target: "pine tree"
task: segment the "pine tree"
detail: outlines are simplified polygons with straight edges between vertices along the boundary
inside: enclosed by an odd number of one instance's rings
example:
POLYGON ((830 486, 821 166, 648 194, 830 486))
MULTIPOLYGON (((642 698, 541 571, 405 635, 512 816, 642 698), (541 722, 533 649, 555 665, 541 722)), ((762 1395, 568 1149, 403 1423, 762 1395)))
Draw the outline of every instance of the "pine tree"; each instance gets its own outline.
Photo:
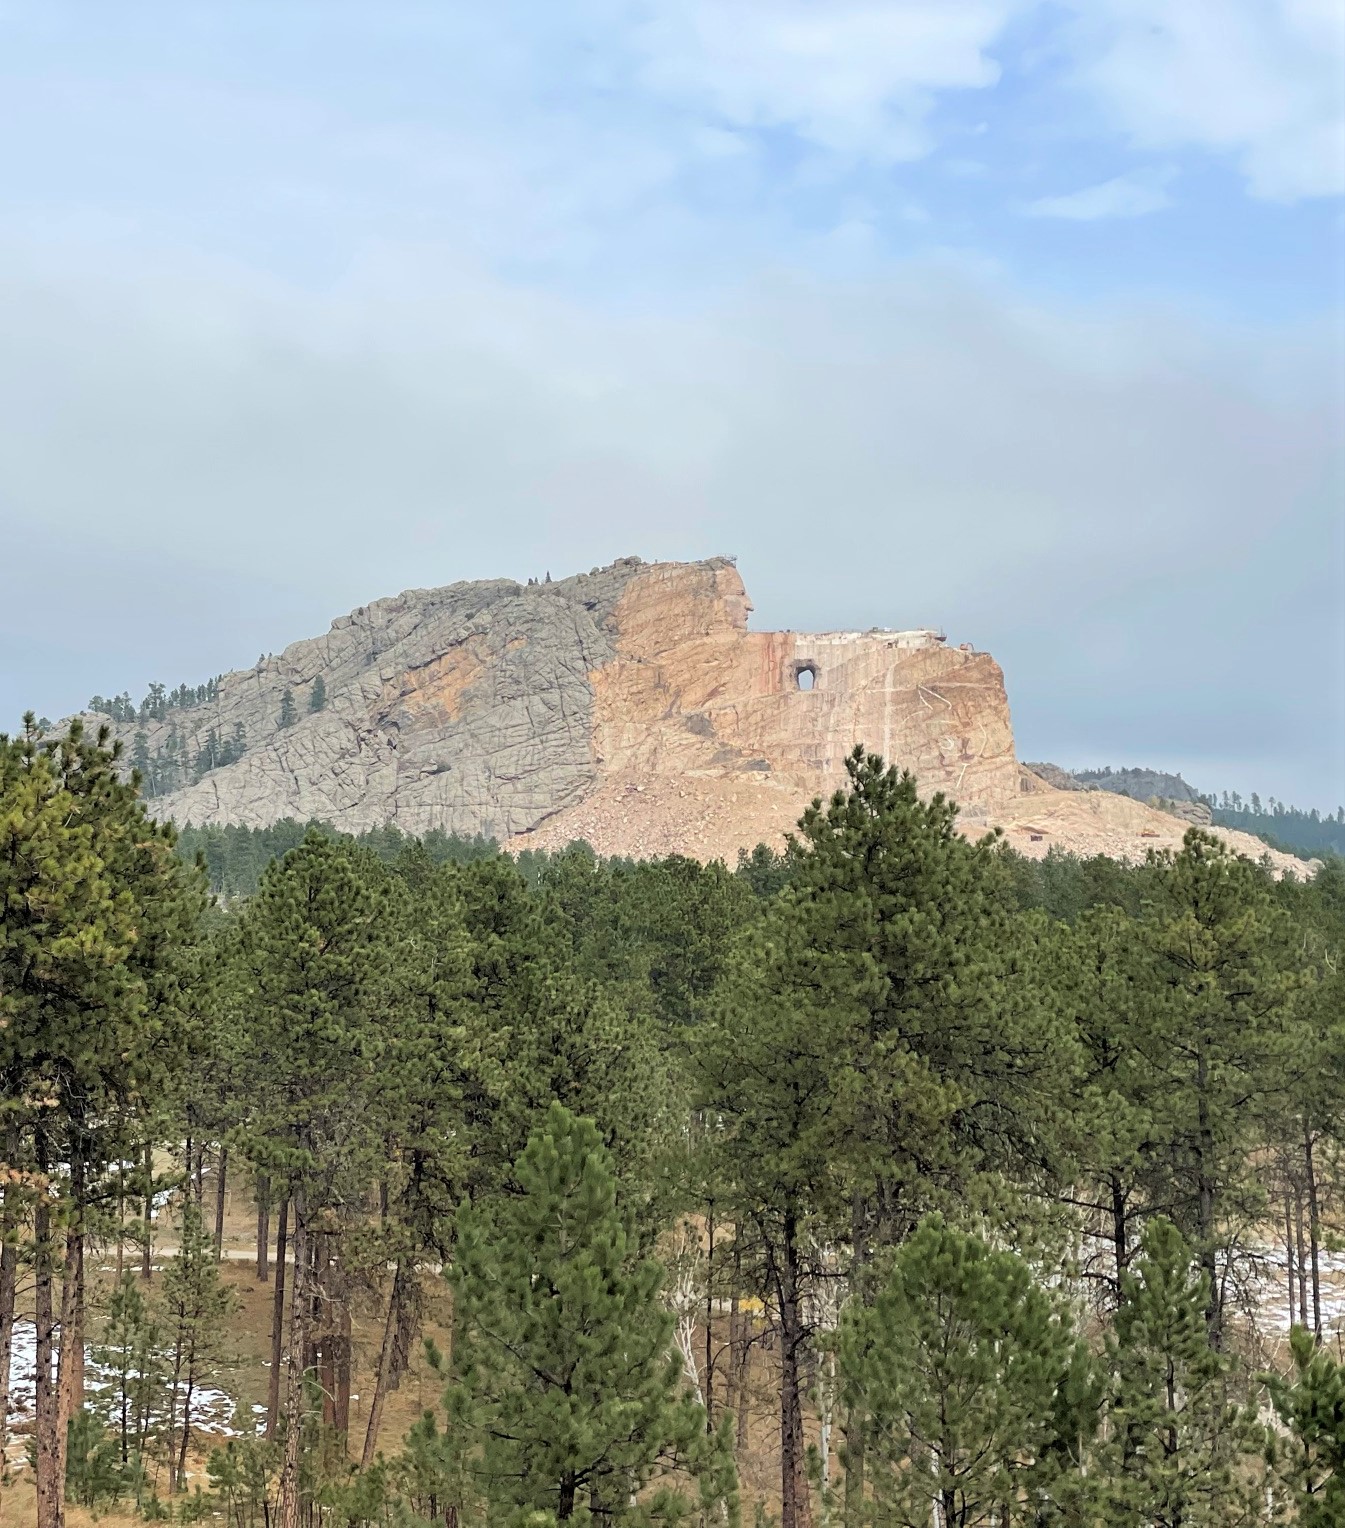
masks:
POLYGON ((1057 924, 1045 938, 1046 964, 1039 973, 1050 988, 1054 1002, 1070 1015, 1081 1063, 1070 1108, 1071 1153, 1085 1182, 1075 1194, 1096 1193, 1091 1207, 1109 1233, 1110 1282, 1118 1299, 1142 1221, 1155 1201, 1162 1203, 1163 1147, 1153 1120, 1160 1084, 1138 1043, 1145 1019, 1140 1009, 1153 1000, 1138 924, 1117 907, 1103 906, 1086 909, 1073 926, 1057 924))
POLYGON ((647 1012, 633 1011, 601 984, 560 969, 526 985, 532 996, 527 1004, 513 1003, 502 1088, 491 1126, 488 1149, 505 1158, 518 1154, 554 1098, 595 1123, 614 1162, 629 1208, 637 1215, 637 1230, 648 1236, 663 1221, 667 1208, 663 1170, 679 1144, 686 1090, 659 1042, 647 1012))
MULTIPOLYGON (((240 920, 236 988, 254 1069, 251 1108, 236 1134, 255 1168, 266 1173, 292 1205, 294 1263, 287 1346, 290 1361, 285 1395, 286 1449, 281 1478, 282 1528, 297 1528, 300 1510, 300 1450, 304 1429, 308 1361, 317 1358, 327 1365, 344 1342, 344 1317, 349 1310, 343 1290, 327 1282, 343 1220, 340 1207, 361 1202, 383 1142, 377 1117, 370 1112, 371 1078, 381 1047, 375 1011, 387 999, 387 972, 392 949, 381 876, 365 856, 311 828, 297 849, 268 868, 240 920), (313 1329, 313 1299, 320 1297, 323 1327, 313 1329)), ((323 1407, 339 1433, 344 1411, 333 1371, 323 1407)))
POLYGON ((1299 1528, 1337 1528, 1345 1519, 1345 1365, 1315 1344, 1311 1333, 1301 1326, 1294 1328, 1289 1337, 1295 1372, 1293 1384, 1277 1378, 1271 1381, 1271 1392, 1276 1411, 1291 1434, 1283 1462, 1294 1496, 1299 1528))
POLYGON ((872 971, 827 951, 811 937, 810 908, 791 888, 778 897, 759 927, 746 933, 705 1022, 696 1030, 693 1056, 701 1108, 716 1127, 709 1137, 710 1164, 724 1212, 751 1226, 762 1247, 765 1292, 779 1329, 782 1528, 802 1528, 810 1517, 802 1393, 812 1332, 810 1291, 815 1250, 843 1237, 849 1219, 854 1125, 867 1082, 854 1063, 857 1036, 862 1033, 872 971))
POLYGON ((1225 1279, 1218 1268, 1224 1235, 1236 1214, 1256 1215, 1265 1203, 1262 1188, 1252 1171, 1251 1151, 1262 1137, 1267 1117, 1283 1109, 1284 1060, 1299 962, 1283 911, 1276 905, 1266 873, 1207 833, 1191 829, 1179 854, 1153 857, 1150 872, 1151 899, 1140 927, 1145 965, 1134 974, 1143 994, 1137 1004, 1136 1044, 1150 1073, 1154 1133, 1170 1169, 1161 1201, 1173 1206, 1173 1217, 1194 1246, 1206 1276, 1208 1326, 1216 1348, 1221 1341, 1225 1279))
POLYGON ((1010 915, 994 837, 972 844, 956 832, 957 806, 939 793, 922 801, 914 777, 857 747, 846 762, 848 788, 806 810, 794 848, 792 888, 808 911, 807 940, 864 970, 867 1011, 855 1057, 869 1078, 855 1127, 855 1169, 868 1183, 857 1182, 856 1255, 862 1265, 868 1247, 898 1240, 930 1205, 930 1194, 944 1187, 956 1191, 976 1171, 1042 1170, 1053 1146, 1049 1129, 1071 1061, 1069 1030, 1019 975, 1026 940, 1010 915), (947 1115, 937 1142, 923 1134, 925 1102, 937 1091, 947 1115))
POLYGON ((298 718, 292 689, 286 687, 282 694, 281 703, 278 719, 278 726, 283 729, 292 726, 298 718))
POLYGON ((1142 1524, 1149 1528, 1213 1528, 1259 1522, 1265 1487, 1262 1464, 1267 1439, 1252 1406, 1240 1407, 1234 1393, 1234 1365, 1212 1346, 1205 1319, 1209 1298, 1205 1273, 1192 1266, 1192 1251, 1172 1222, 1156 1217, 1145 1230, 1140 1254, 1125 1279, 1124 1297, 1107 1348, 1113 1378, 1109 1396, 1106 1441, 1098 1451, 1095 1475, 1105 1522, 1142 1524))
MULTIPOLYGON (((655 1262, 637 1259, 616 1200, 616 1179, 595 1127, 555 1102, 514 1168, 520 1193, 460 1212, 458 1257, 452 1275, 456 1299, 452 1382, 445 1396, 458 1476, 479 1499, 488 1521, 520 1520, 524 1512, 551 1514, 558 1522, 586 1514, 615 1524, 666 1521, 680 1515, 676 1471, 704 1472, 712 1479, 716 1440, 706 1438, 704 1413, 684 1387, 672 1342, 672 1318, 659 1301, 662 1271, 655 1262)), ((461 1507, 476 1520, 470 1500, 461 1507)))
POLYGON ((32 724, 18 741, 0 737, 0 823, 6 840, 0 886, 0 985, 5 1023, 0 1028, 0 1068, 12 1088, 9 1120, 25 1140, 24 1158, 45 1181, 64 1177, 59 1202, 45 1189, 35 1197, 34 1257, 38 1355, 37 1438, 38 1528, 57 1528, 61 1518, 66 1424, 83 1406, 84 1247, 89 1206, 101 1195, 100 1175, 121 1145, 125 1116, 144 1111, 170 1075, 182 1042, 178 981, 181 952, 192 944, 203 907, 200 883, 173 853, 174 831, 149 821, 133 787, 118 777, 119 752, 102 732, 92 744, 76 722, 66 737, 38 745, 32 724), (49 1388, 50 1361, 56 1319, 52 1304, 56 1225, 65 1231, 56 1393, 49 1388))
POLYGON ((185 1483, 186 1460, 192 1434, 193 1402, 205 1374, 222 1354, 223 1321, 233 1309, 236 1297, 222 1282, 213 1247, 203 1227, 199 1209, 185 1194, 180 1209, 179 1248, 164 1270, 160 1299, 166 1322, 166 1337, 172 1345, 171 1393, 168 1427, 170 1491, 174 1493, 185 1483))
POLYGON ((426 1261, 449 1262, 456 1209, 468 1184, 472 1155, 479 1148, 484 1114, 493 1111, 500 1071, 497 1048, 470 1001, 472 952, 454 872, 441 867, 409 890, 392 895, 390 921, 396 926, 395 989, 387 1011, 383 1055, 374 1079, 371 1106, 387 1144, 387 1159, 381 1168, 383 1209, 373 1252, 376 1263, 393 1270, 362 1454, 363 1468, 373 1465, 386 1398, 400 1384, 420 1324, 420 1268, 426 1261))
POLYGON ((908 1528, 926 1528, 932 1499, 938 1503, 938 1521, 946 1525, 1041 1523, 1045 1507, 1081 1494, 1084 1448, 1096 1427, 1101 1387, 1091 1357, 1066 1314, 1035 1281, 1026 1262, 1011 1253, 991 1251, 978 1237, 957 1231, 936 1215, 927 1218, 897 1253, 889 1277, 870 1308, 853 1302, 844 1324, 840 1355, 853 1411, 868 1422, 870 1480, 876 1520, 908 1528))
POLYGON ((325 709, 327 698, 325 680, 320 673, 314 681, 309 696, 308 709, 310 713, 318 713, 325 709))
POLYGON ((162 1332, 133 1272, 127 1269, 110 1297, 100 1343, 93 1349, 95 1359, 114 1378, 113 1418, 119 1441, 120 1460, 123 1467, 143 1459, 154 1420, 161 1410, 167 1370, 162 1352, 162 1332))
POLYGON ((148 737, 145 731, 139 729, 134 736, 132 759, 133 768, 140 774, 142 788, 147 796, 151 796, 155 793, 152 771, 152 763, 148 745, 148 737))
POLYGON ((1307 1245, 1304 1250, 1302 1320, 1311 1323, 1318 1344, 1325 1336, 1321 1250, 1335 1151, 1345 1136, 1345 962, 1345 909, 1334 907, 1342 860, 1323 868, 1314 882, 1305 884, 1286 879, 1275 890, 1292 919, 1293 945, 1304 952, 1304 967, 1280 1059, 1286 1106, 1271 1113, 1271 1135, 1278 1145, 1303 1207, 1307 1245))

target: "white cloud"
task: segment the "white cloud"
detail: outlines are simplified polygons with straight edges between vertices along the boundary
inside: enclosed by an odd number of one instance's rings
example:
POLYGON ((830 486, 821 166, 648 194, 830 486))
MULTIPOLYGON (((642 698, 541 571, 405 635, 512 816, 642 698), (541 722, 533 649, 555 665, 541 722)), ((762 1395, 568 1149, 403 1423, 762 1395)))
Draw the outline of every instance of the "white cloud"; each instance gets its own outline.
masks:
POLYGON ((1091 221, 1142 216, 1168 207, 1173 200, 1166 189, 1176 174, 1171 169, 1130 172, 1070 193, 1037 199, 1024 209, 1029 215, 1075 221, 1091 221))
POLYGON ((1082 23, 1074 38, 1079 82, 1092 94, 1110 119, 1143 145, 1160 149, 1198 148, 1224 155, 1236 163, 1256 197, 1289 200, 1345 193, 1345 10, 1338 0, 1074 0, 1082 23))
POLYGON ((1052 32, 1048 50, 1101 109, 1104 121, 1147 148, 1202 150, 1232 159, 1258 197, 1288 200, 1345 192, 1345 9, 1340 0, 1066 0, 1076 14, 1064 28, 1040 0, 653 0, 646 12, 623 11, 622 46, 637 59, 635 79, 647 90, 739 130, 787 129, 818 148, 840 156, 892 162, 920 157, 935 147, 934 109, 942 96, 996 86, 1002 68, 996 52, 1012 22, 1043 15, 1052 32))
POLYGON ((932 147, 927 120, 939 91, 986 88, 998 81, 999 67, 988 51, 1024 0, 754 0, 665 0, 635 32, 634 47, 644 56, 639 78, 654 91, 700 107, 736 127, 788 129, 818 146, 843 155, 895 161, 919 157, 932 147))

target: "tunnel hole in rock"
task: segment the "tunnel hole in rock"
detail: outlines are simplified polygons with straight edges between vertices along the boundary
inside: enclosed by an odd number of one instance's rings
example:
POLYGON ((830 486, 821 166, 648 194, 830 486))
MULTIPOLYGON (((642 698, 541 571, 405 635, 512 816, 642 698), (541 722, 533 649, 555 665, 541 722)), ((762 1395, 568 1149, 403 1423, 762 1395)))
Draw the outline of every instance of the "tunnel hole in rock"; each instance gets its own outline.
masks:
POLYGON ((794 677, 797 690, 809 691, 817 687, 819 676, 816 665, 810 662, 803 662, 794 664, 794 677))

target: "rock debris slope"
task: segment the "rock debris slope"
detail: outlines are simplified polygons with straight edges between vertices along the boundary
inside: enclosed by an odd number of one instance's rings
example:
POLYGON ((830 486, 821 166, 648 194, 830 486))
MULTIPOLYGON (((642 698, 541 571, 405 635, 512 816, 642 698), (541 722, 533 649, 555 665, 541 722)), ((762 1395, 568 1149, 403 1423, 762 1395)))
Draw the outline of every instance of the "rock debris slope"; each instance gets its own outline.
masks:
MULTIPOLYGON (((1002 824, 1016 847, 1037 855, 1052 845, 1131 856, 1179 840, 1186 824, 1124 797, 1055 789, 1017 763, 1003 677, 992 657, 927 630, 809 633, 748 631, 750 601, 730 559, 649 565, 632 558, 555 583, 474 582, 406 593, 357 609, 325 634, 221 678, 206 706, 167 709, 159 720, 117 724, 130 754, 177 762, 152 808, 180 823, 232 822, 260 827, 285 817, 323 819, 352 832, 392 822, 407 832, 484 833, 516 847, 556 847, 582 837, 603 853, 726 856, 761 841, 778 843, 809 799, 840 784, 845 757, 857 740, 916 773, 923 791, 943 790, 959 801, 966 832, 1002 824), (242 752, 232 763, 201 769, 212 735, 242 752), (319 678, 326 692, 322 709, 310 710, 319 678)), ((1259 855, 1264 847, 1248 837, 1239 847, 1259 855)))

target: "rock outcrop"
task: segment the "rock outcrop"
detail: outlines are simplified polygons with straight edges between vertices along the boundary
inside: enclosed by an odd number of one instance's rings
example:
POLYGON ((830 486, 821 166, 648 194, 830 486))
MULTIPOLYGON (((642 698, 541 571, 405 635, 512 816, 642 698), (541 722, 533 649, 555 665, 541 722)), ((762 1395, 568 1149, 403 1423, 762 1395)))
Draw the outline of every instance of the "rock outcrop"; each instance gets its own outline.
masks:
POLYGON ((998 823, 1025 853, 1045 853, 1049 845, 1127 855, 1180 840, 1182 824, 1137 802, 1104 793, 1058 791, 1017 764, 1003 675, 991 656, 927 630, 803 633, 750 631, 747 593, 731 559, 656 565, 631 559, 554 583, 475 582, 406 593, 357 609, 325 634, 221 678, 205 705, 167 709, 159 719, 117 725, 130 757, 153 760, 165 788, 152 809, 181 823, 227 822, 263 826, 284 817, 323 819, 352 832, 392 822, 408 832, 484 833, 516 847, 556 847, 583 837, 602 853, 732 855, 758 841, 779 842, 809 800, 842 782, 845 757, 857 741, 915 772, 924 791, 944 790, 961 804, 964 831, 981 832, 998 823), (219 767, 202 768, 225 743, 241 756, 219 767))
POLYGON ((1106 790, 1146 802, 1158 799, 1165 801, 1199 803, 1201 799, 1199 792, 1179 775, 1145 768, 1130 767, 1115 769, 1109 767, 1104 769, 1074 770, 1071 776, 1081 788, 1106 790))

